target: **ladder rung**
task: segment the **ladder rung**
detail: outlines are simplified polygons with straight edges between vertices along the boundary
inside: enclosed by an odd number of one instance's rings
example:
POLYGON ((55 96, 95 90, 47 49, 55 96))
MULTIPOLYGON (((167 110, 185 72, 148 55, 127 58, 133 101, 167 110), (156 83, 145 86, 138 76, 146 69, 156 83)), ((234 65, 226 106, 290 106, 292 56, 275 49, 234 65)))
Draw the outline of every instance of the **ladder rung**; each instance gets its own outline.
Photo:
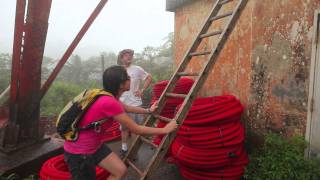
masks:
POLYGON ((210 21, 213 21, 224 18, 225 17, 229 16, 233 14, 233 12, 230 12, 223 14, 210 18, 210 21))
POLYGON ((199 76, 199 74, 198 73, 194 73, 182 72, 178 72, 177 75, 182 76, 199 76))
POLYGON ((144 174, 141 170, 134 165, 128 158, 126 161, 140 176, 143 176, 144 174))
POLYGON ((203 52, 194 52, 189 54, 189 56, 194 56, 207 55, 211 53, 210 51, 207 51, 203 52))
POLYGON ((167 98, 168 97, 179 98, 184 98, 188 96, 186 94, 182 94, 170 93, 166 93, 167 98))
POLYGON ((154 117, 161 120, 167 122, 169 122, 174 121, 172 119, 168 118, 158 115, 154 115, 154 117))
POLYGON ((140 136, 141 140, 146 143, 156 148, 159 147, 157 145, 153 143, 149 140, 146 138, 142 136, 140 136))
POLYGON ((220 31, 216 31, 204 34, 203 34, 198 37, 203 38, 213 36, 218 35, 222 33, 221 29, 220 31))
POLYGON ((228 3, 234 0, 225 0, 221 2, 220 1, 219 5, 223 5, 228 3))

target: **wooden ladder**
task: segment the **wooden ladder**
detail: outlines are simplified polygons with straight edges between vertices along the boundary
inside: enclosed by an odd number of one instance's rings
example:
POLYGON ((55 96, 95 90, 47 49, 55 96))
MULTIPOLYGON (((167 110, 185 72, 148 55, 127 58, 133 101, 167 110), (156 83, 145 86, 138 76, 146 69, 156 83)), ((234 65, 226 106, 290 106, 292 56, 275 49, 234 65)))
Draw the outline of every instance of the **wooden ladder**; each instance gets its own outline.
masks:
MULTIPOLYGON (((223 6, 235 0, 217 0, 210 13, 195 39, 166 87, 159 99, 159 105, 157 112, 148 116, 144 124, 146 126, 152 126, 156 118, 157 119, 167 122, 176 121, 180 124, 182 124, 196 96, 198 91, 203 85, 208 75, 216 61, 228 37, 235 25, 240 15, 241 10, 245 7, 247 0, 238 0, 232 11, 222 14, 219 12, 223 6), (165 105, 166 99, 171 97, 178 98, 184 98, 183 102, 173 119, 166 118, 159 115, 165 105), (195 77, 195 81, 188 94, 180 94, 172 93, 175 86, 181 76, 191 76, 195 77), (185 70, 193 56, 209 55, 208 61, 204 65, 199 73, 190 73, 185 70), (216 44, 211 51, 196 52, 202 40, 214 36, 219 38, 216 44), (223 18, 229 18, 226 23, 223 30, 208 32, 209 28, 211 27, 212 23, 223 18)), ((124 158, 124 162, 131 167, 138 173, 141 180, 145 179, 151 175, 161 162, 174 138, 177 132, 174 132, 164 136, 160 144, 156 145, 146 137, 139 135, 134 139, 133 144, 124 158), (155 152, 147 164, 145 170, 142 170, 137 167, 131 159, 136 156, 143 143, 145 143, 156 149, 155 152)))

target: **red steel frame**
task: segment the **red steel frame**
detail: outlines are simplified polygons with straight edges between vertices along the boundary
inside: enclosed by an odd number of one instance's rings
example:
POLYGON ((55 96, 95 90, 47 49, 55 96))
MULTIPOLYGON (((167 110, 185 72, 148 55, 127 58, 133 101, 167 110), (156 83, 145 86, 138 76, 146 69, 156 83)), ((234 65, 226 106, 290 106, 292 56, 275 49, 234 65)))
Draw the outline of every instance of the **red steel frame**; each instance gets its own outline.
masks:
POLYGON ((7 145, 14 149, 14 147, 29 140, 33 141, 39 137, 39 130, 38 126, 39 122, 39 112, 40 102, 38 99, 40 89, 41 77, 41 67, 48 25, 48 21, 51 5, 51 0, 28 0, 27 15, 25 19, 26 0, 17 0, 16 9, 16 24, 13 50, 11 87, 10 94, 10 112, 8 125, 5 129, 5 132, 1 146, 2 148, 6 148, 7 145))
POLYGON ((11 111, 10 116, 11 121, 14 122, 16 121, 15 116, 15 108, 17 103, 18 89, 18 77, 20 69, 21 55, 22 42, 24 29, 24 18, 26 1, 24 0, 17 0, 16 5, 15 29, 14 32, 14 42, 13 46, 12 63, 11 81, 10 92, 10 107, 11 111))
POLYGON ((5 149, 7 145, 16 146, 16 147, 27 140, 37 141, 42 136, 39 133, 39 127, 40 101, 45 94, 56 77, 82 38, 105 5, 108 0, 101 0, 68 48, 47 80, 41 88, 41 68, 44 49, 48 26, 48 21, 52 0, 28 0, 26 23, 25 18, 26 0, 17 0, 13 51, 11 80, 10 97, 10 112, 8 124, 5 128, 5 133, 0 136, 0 145, 2 149, 5 149))

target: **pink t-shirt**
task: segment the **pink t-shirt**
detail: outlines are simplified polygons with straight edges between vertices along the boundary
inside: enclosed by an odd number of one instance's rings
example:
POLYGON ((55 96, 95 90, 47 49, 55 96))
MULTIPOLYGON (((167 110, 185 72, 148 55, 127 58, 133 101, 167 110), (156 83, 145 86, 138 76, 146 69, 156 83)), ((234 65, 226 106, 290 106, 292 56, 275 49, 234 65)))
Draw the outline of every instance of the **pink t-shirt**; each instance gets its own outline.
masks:
MULTIPOLYGON (((70 153, 75 154, 92 154, 102 145, 103 141, 101 140, 102 136, 102 132, 105 131, 112 126, 113 120, 112 118, 102 124, 100 133, 95 131, 94 129, 84 130, 79 133, 78 141, 73 142, 69 141, 65 141, 64 146, 64 150, 70 153)), ((112 117, 119 114, 123 113, 124 111, 123 105, 119 101, 113 97, 109 96, 100 96, 88 110, 84 116, 82 121, 80 123, 80 127, 84 127, 90 123, 101 119, 105 117, 112 117)))

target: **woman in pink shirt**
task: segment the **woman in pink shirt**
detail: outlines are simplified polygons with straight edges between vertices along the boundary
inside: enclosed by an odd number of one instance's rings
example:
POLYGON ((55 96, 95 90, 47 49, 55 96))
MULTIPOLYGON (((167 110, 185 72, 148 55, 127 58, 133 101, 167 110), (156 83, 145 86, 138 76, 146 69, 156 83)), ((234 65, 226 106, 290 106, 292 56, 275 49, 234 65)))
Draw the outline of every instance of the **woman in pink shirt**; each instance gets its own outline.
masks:
POLYGON ((130 79, 125 68, 121 66, 113 66, 106 69, 103 75, 103 86, 105 91, 109 92, 114 96, 103 96, 99 97, 87 111, 80 123, 79 127, 83 127, 99 119, 108 117, 111 118, 104 123, 99 131, 95 129, 91 129, 80 131, 77 141, 65 141, 64 146, 64 155, 70 171, 74 180, 95 180, 95 166, 97 165, 105 169, 112 174, 107 179, 121 179, 126 174, 127 168, 121 159, 105 145, 102 139, 102 131, 104 131, 111 127, 113 119, 123 124, 132 132, 136 134, 153 134, 151 135, 166 134, 172 132, 177 128, 177 124, 173 122, 168 123, 164 128, 154 128, 138 125, 125 112, 140 113, 149 113, 154 111, 157 107, 154 103, 149 110, 139 107, 135 107, 122 104, 119 99, 122 93, 130 89, 130 79))

